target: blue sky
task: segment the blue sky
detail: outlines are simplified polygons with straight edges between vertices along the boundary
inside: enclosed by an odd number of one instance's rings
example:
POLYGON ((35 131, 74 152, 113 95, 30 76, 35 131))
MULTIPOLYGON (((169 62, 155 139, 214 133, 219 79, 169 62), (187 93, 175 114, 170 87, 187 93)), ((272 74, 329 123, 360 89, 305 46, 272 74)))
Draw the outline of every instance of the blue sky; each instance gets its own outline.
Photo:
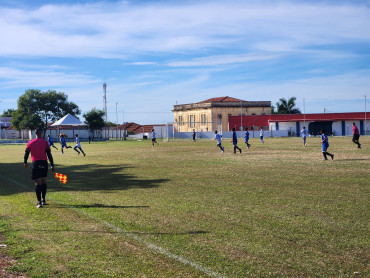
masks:
POLYGON ((240 1, 236 0, 198 1, 47 1, 21 1, 1 0, 0 8, 0 111, 17 107, 17 100, 27 89, 54 90, 63 92, 85 112, 95 108, 103 109, 102 83, 107 82, 108 120, 115 122, 132 121, 145 124, 169 122, 173 120, 171 111, 174 104, 198 102, 212 97, 229 96, 246 100, 271 100, 273 105, 281 98, 297 97, 297 106, 303 111, 303 98, 306 113, 335 112, 356 112, 365 110, 364 94, 370 98, 370 6, 370 1, 240 1))

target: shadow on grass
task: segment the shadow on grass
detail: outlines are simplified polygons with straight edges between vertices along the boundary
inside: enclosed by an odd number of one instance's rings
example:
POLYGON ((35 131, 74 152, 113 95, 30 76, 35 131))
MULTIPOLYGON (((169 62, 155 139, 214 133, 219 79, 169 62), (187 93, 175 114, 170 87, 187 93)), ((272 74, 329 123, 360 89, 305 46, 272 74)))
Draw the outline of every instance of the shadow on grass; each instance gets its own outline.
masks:
POLYGON ((116 234, 127 234, 148 235, 164 235, 175 236, 190 235, 205 234, 209 233, 208 231, 204 231, 198 230, 194 231, 174 232, 134 232, 118 231, 96 230, 90 230, 58 229, 26 229, 28 230, 21 229, 17 229, 17 231, 22 231, 41 232, 43 233, 48 232, 53 233, 57 232, 78 233, 85 233, 116 234))
MULTIPOLYGON (((113 205, 95 204, 76 205, 72 205, 68 204, 68 206, 62 205, 53 205, 49 207, 56 208, 88 208, 122 208, 126 209, 131 208, 151 208, 148 206, 121 206, 113 205)), ((49 206, 48 204, 45 206, 49 206)))
MULTIPOLYGON (((82 192, 87 191, 102 191, 107 194, 111 191, 117 191, 126 190, 134 188, 155 188, 170 180, 166 179, 143 179, 129 173, 134 167, 126 165, 110 165, 108 166, 96 164, 86 164, 84 165, 75 165, 71 167, 58 166, 58 167, 55 171, 58 173, 66 174, 68 178, 68 182, 65 184, 60 183, 57 179, 54 178, 52 173, 49 169, 48 176, 48 192, 78 191, 82 192)), ((1 165, 2 168, 0 172, 1 175, 28 187, 33 190, 34 182, 30 179, 31 173, 31 164, 26 170, 23 166, 23 164, 15 163, 12 164, 6 163, 1 165)), ((0 195, 10 195, 26 191, 28 190, 9 181, 5 183, 8 188, 0 191, 0 195)))

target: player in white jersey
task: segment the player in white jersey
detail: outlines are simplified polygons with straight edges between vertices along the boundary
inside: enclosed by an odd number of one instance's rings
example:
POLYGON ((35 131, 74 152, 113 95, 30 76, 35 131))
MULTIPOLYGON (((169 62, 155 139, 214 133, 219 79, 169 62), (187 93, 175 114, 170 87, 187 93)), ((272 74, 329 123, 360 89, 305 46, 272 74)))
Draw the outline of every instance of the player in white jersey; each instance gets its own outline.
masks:
POLYGON ((155 133, 154 129, 152 129, 152 147, 154 147, 154 143, 156 143, 158 146, 159 144, 156 140, 156 131, 155 133))
POLYGON ((85 157, 86 155, 82 149, 81 147, 80 140, 78 136, 78 134, 75 135, 75 140, 76 144, 74 148, 74 149, 78 154, 79 156, 80 152, 82 152, 85 157), (81 150, 79 152, 77 149, 77 148, 81 150))
POLYGON ((215 134, 215 138, 213 139, 217 140, 217 145, 221 150, 222 154, 224 151, 224 147, 221 145, 222 141, 222 135, 218 134, 218 132, 216 129, 215 134))
POLYGON ((261 126, 260 135, 260 139, 262 142, 263 143, 264 143, 263 136, 264 136, 264 132, 262 127, 261 126))
POLYGON ((305 127, 305 125, 301 131, 301 133, 303 140, 304 146, 305 146, 307 145, 306 140, 306 136, 307 138, 308 131, 305 127))

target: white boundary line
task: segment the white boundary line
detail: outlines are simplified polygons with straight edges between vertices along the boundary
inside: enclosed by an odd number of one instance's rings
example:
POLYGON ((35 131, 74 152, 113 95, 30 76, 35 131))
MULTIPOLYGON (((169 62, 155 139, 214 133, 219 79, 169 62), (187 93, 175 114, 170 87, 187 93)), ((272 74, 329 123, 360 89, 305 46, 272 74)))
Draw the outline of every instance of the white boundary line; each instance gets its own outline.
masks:
MULTIPOLYGON (((110 223, 94 216, 78 209, 68 205, 54 198, 50 197, 47 199, 50 199, 56 203, 57 203, 88 217, 102 224, 107 227, 112 229, 117 232, 121 233, 128 237, 137 241, 143 244, 147 247, 155 251, 156 252, 174 260, 189 266, 212 277, 221 278, 225 278, 227 277, 215 272, 208 268, 177 255, 172 253, 169 251, 142 238, 135 234, 133 234, 110 223)), ((1 177, 29 191, 33 190, 30 187, 26 186, 21 183, 17 181, 7 177, 0 174, 0 178, 1 177)))

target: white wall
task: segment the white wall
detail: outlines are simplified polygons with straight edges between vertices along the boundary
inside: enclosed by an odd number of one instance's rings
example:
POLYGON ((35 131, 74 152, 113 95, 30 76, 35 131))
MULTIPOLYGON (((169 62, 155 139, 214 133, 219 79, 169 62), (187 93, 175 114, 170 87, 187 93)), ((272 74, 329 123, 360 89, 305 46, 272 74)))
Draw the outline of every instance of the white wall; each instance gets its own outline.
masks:
MULTIPOLYGON (((289 132, 291 136, 297 136, 296 131, 296 122, 279 122, 279 131, 282 131, 289 132)), ((334 134, 334 136, 342 136, 342 121, 334 121, 332 124, 332 130, 334 134)), ((360 121, 349 121, 345 121, 345 136, 349 136, 352 135, 352 123, 355 122, 356 126, 360 129, 360 121)), ((306 121, 306 122, 301 121, 300 124, 300 129, 301 131, 304 125, 308 130, 308 126, 310 122, 306 121)), ((276 131, 276 123, 271 121, 270 126, 270 130, 274 132, 276 131)), ((275 135, 274 135, 274 137, 280 137, 275 135)), ((368 122, 367 125, 369 126, 368 122)), ((301 136, 301 134, 298 135, 301 136)))

